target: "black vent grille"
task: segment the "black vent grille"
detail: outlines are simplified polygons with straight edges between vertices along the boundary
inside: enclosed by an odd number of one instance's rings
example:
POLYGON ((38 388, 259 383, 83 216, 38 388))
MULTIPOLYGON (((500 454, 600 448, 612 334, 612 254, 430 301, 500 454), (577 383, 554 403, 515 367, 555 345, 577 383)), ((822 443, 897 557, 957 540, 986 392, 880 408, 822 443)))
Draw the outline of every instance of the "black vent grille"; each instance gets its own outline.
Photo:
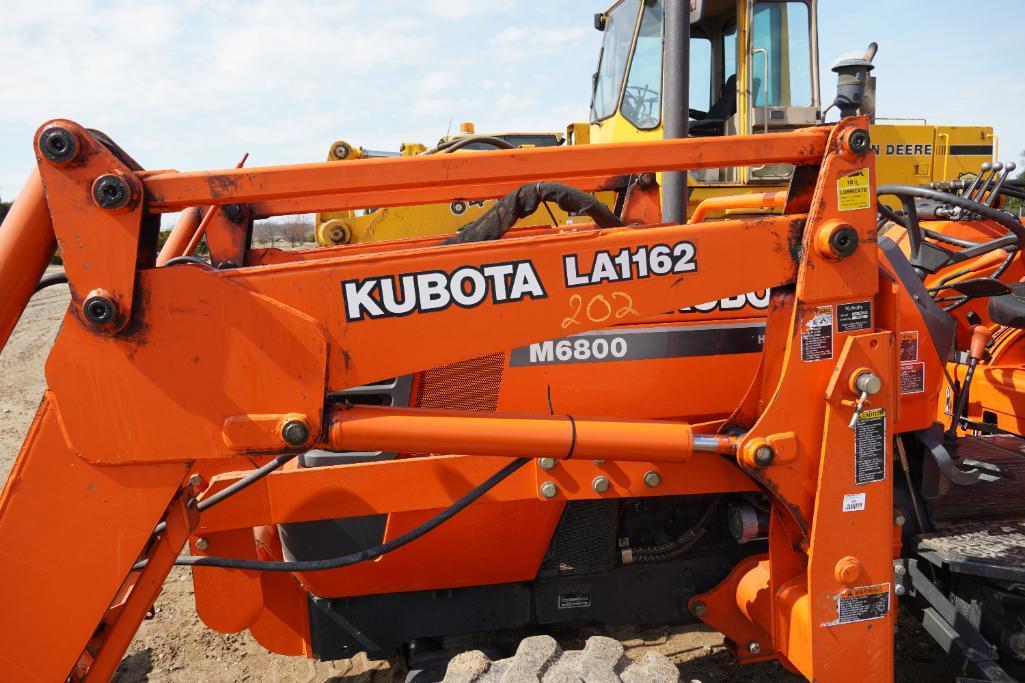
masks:
POLYGON ((615 566, 618 513, 618 502, 614 500, 598 500, 594 501, 574 501, 567 504, 539 572, 539 578, 601 574, 609 571, 615 566))

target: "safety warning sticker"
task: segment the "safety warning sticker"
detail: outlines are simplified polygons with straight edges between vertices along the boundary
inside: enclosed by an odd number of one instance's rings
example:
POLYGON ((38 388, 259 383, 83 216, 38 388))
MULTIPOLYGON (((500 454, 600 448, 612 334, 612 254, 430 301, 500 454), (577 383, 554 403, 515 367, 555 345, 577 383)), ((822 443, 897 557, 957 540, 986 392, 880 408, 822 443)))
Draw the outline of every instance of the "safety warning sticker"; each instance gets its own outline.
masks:
POLYGON ((864 410, 860 415, 855 427, 855 483, 860 485, 886 480, 886 413, 884 408, 864 410))
POLYGON ((925 366, 924 362, 902 362, 900 366, 900 392, 902 395, 907 394, 915 394, 924 392, 925 366))
POLYGON ((887 583, 853 588, 840 593, 836 598, 837 620, 823 625, 830 626, 885 618, 890 609, 890 601, 891 585, 887 583))
POLYGON ((843 512, 853 512, 865 510, 867 497, 866 493, 857 493, 853 494, 845 494, 843 498, 843 512))
POLYGON ((807 312, 802 327, 801 347, 802 351, 802 360, 807 361, 813 361, 829 359, 833 358, 833 311, 831 306, 821 306, 807 312))
POLYGON ((869 169, 865 168, 840 177, 837 182, 838 200, 838 210, 843 211, 865 209, 871 207, 871 199, 869 173, 869 169))
POLYGON ((918 361, 919 349, 919 338, 917 329, 912 331, 900 331, 899 338, 900 362, 918 361))
POLYGON ((864 301, 837 305, 836 322, 836 332, 841 333, 852 332, 871 328, 871 301, 864 301))

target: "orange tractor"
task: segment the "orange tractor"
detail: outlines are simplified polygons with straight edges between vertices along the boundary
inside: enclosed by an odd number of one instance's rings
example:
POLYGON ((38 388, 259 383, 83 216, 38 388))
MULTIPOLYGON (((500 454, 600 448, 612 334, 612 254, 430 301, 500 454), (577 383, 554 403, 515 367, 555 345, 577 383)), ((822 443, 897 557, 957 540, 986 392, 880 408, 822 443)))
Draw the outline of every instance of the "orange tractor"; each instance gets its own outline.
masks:
MULTIPOLYGON (((1022 190, 991 170, 968 187, 877 186, 867 118, 848 115, 835 125, 754 136, 689 139, 199 172, 145 171, 106 136, 63 119, 44 123, 33 140, 39 164, 0 231, 0 344, 10 333, 59 244, 73 298, 46 366, 48 389, 0 500, 1 677, 5 680, 104 680, 111 675, 174 564, 193 567, 197 611, 207 625, 222 632, 248 631, 273 652, 327 659, 404 651, 413 670, 429 681, 433 654, 484 644, 493 650, 554 625, 705 623, 722 632, 740 662, 774 660, 813 681, 892 680, 896 610, 903 603, 973 677, 1005 681, 1022 673, 1025 448, 1021 383, 1025 296, 1019 252, 1025 227, 999 205, 1022 190), (483 198, 499 200, 493 209, 454 235, 300 251, 249 248, 255 217, 483 198), (664 219, 655 173, 788 163, 796 167, 779 214, 698 223, 664 219), (509 227, 547 201, 582 218, 564 227, 509 227), (160 214, 184 212, 162 254, 155 253, 160 214), (625 188, 613 211, 587 193, 614 186, 625 188), (737 296, 760 307, 759 317, 735 317, 737 296), (188 254, 202 234, 210 247, 210 262, 188 254), (886 209, 876 195, 895 196, 904 210, 886 209)), ((506 677, 555 680, 673 680, 658 658, 630 663, 613 646, 567 657, 550 640, 527 638, 516 657, 449 674, 451 681, 506 677)))

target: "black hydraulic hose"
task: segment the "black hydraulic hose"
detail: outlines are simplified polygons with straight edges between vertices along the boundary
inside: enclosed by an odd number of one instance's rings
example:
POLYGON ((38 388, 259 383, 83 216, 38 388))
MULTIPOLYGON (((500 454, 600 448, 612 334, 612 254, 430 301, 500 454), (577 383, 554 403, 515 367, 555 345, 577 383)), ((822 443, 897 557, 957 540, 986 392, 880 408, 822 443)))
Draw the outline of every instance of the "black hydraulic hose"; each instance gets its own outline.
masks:
POLYGON ((41 278, 34 291, 36 293, 48 287, 59 284, 64 284, 68 283, 68 278, 65 272, 63 272, 49 274, 45 275, 41 278))
POLYGON ((673 541, 656 545, 639 547, 632 549, 633 562, 644 563, 669 560, 678 557, 686 552, 700 541, 707 531, 707 527, 710 522, 722 499, 722 495, 717 495, 694 527, 673 541))
POLYGON ((165 262, 161 267, 167 267, 182 264, 187 264, 198 265, 213 269, 213 265, 209 262, 201 258, 187 255, 183 255, 172 258, 165 262))
POLYGON ((599 228, 623 227, 623 223, 606 205, 591 195, 571 186, 555 182, 544 181, 523 186, 502 198, 480 217, 460 228, 456 234, 445 240, 442 244, 454 244, 498 240, 518 221, 534 213, 543 202, 554 201, 560 208, 568 213, 587 214, 599 228))
MULTIPOLYGON (((299 455, 297 453, 279 456, 251 472, 232 484, 196 504, 196 509, 201 512, 210 508, 262 479, 299 455)), ((166 522, 161 522, 154 529, 154 535, 161 533, 166 529, 166 522)))
POLYGON ((964 209, 1001 225, 1014 234, 1017 239, 1019 250, 1025 247, 1025 228, 1019 220, 1007 212, 960 196, 917 186, 891 184, 877 187, 877 195, 895 195, 899 197, 914 197, 933 200, 938 202, 952 205, 964 209))
POLYGON ((450 153, 467 146, 471 144, 485 144, 495 148, 508 150, 517 148, 516 146, 504 139, 492 136, 480 135, 482 136, 471 136, 463 137, 441 143, 424 154, 445 153, 450 153))
MULTIPOLYGON (((417 527, 387 542, 346 555, 322 560, 300 561, 266 561, 221 557, 185 556, 176 559, 175 564, 181 566, 194 566, 213 567, 254 571, 293 572, 321 571, 340 568, 374 559, 406 545, 430 532, 459 513, 531 460, 530 458, 516 458, 443 511, 417 527)), ((135 564, 134 569, 141 569, 146 566, 147 560, 135 564)))

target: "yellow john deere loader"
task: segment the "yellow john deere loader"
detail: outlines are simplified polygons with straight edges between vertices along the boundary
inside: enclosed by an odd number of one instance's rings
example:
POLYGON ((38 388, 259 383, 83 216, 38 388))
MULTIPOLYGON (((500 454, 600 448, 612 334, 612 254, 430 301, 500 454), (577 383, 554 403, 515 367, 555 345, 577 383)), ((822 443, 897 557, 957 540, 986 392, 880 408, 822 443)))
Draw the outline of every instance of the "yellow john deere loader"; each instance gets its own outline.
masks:
MULTIPOLYGON (((818 0, 691 0, 691 24, 684 40, 666 31, 664 0, 621 0, 595 18, 595 26, 604 36, 593 84, 589 123, 571 123, 564 132, 476 134, 472 124, 463 124, 459 134, 445 137, 432 149, 418 143, 403 143, 400 152, 372 152, 339 140, 330 145, 327 161, 349 161, 384 156, 471 152, 529 146, 542 147, 704 136, 728 136, 786 131, 823 122, 834 104, 824 107, 819 86, 818 0), (689 60, 689 80, 680 71, 689 60), (674 112, 689 110, 685 121, 674 112)), ((869 115, 879 183, 925 183, 959 179, 993 158, 997 140, 990 126, 938 126, 875 118, 875 79, 871 75, 874 43, 862 59, 844 60, 834 67, 842 80, 865 79, 864 100, 852 103, 857 113, 869 115)), ((481 215, 493 202, 465 198, 449 203, 317 214, 316 240, 322 246, 448 233, 481 215)), ((745 202, 726 200, 706 205, 712 215, 777 211, 778 193, 786 188, 794 167, 784 163, 755 167, 707 169, 690 173, 687 212, 689 216, 706 199, 758 193, 745 202)), ((522 224, 572 220, 552 205, 523 220, 522 224)), ((598 197, 611 203, 612 192, 598 197)))

